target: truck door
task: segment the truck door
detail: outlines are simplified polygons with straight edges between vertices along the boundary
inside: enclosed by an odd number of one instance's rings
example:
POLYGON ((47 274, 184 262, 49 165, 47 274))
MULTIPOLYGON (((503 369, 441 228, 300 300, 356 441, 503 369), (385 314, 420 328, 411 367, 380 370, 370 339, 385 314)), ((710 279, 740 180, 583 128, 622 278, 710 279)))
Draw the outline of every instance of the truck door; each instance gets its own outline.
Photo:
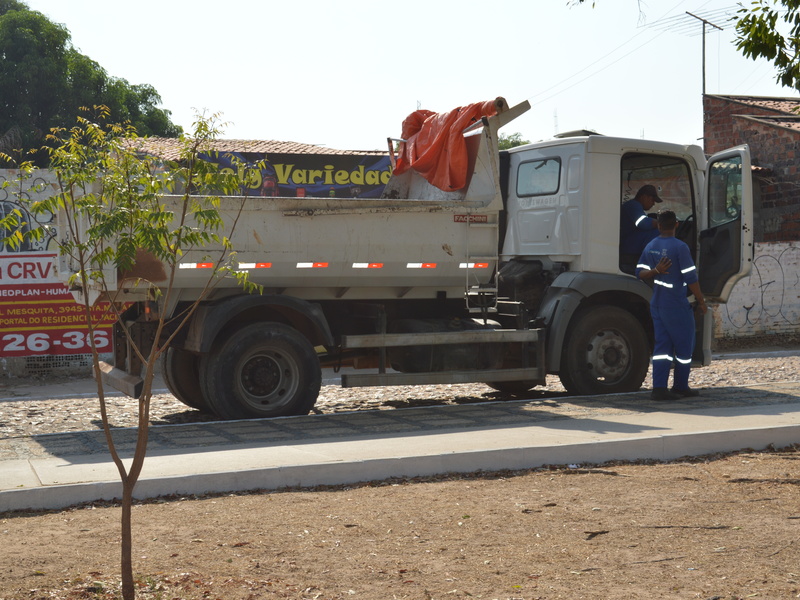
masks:
POLYGON ((749 147, 745 145, 714 154, 708 161, 706 171, 705 204, 699 239, 698 267, 700 287, 706 298, 711 301, 726 302, 735 283, 750 273, 753 257, 753 239, 752 180, 749 147))

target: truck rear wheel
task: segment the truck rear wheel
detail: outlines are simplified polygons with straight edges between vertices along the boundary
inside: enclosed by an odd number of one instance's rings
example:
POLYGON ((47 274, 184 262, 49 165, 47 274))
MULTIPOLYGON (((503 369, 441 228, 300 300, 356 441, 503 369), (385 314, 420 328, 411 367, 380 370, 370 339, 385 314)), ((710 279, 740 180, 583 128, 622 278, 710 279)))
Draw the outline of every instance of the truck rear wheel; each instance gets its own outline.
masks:
POLYGON ((214 412, 221 418, 228 419, 259 418, 307 414, 315 404, 321 385, 321 368, 314 348, 308 340, 293 328, 281 323, 265 322, 247 326, 233 333, 218 350, 206 356, 201 365, 202 386, 214 412))
POLYGON ((205 412, 211 412, 211 408, 202 391, 199 379, 199 357, 185 350, 178 348, 168 347, 162 356, 162 374, 168 389, 179 401, 192 408, 205 412))
POLYGON ((587 308, 577 314, 569 328, 564 343, 559 378, 569 393, 583 395, 632 392, 640 389, 648 370, 650 350, 647 336, 641 323, 628 311, 609 305, 601 305, 587 308))

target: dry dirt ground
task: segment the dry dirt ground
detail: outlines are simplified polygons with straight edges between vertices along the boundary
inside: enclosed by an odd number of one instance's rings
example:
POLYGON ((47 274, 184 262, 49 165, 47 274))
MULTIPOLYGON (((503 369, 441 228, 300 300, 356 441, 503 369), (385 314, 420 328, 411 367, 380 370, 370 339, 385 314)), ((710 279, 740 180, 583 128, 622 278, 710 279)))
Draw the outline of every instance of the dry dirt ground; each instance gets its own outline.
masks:
MULTIPOLYGON (((476 598, 504 600, 565 599, 691 599, 711 600, 800 598, 800 446, 711 456, 668 463, 612 463, 590 467, 556 466, 528 471, 383 481, 360 485, 234 495, 163 498, 134 508, 134 565, 141 598, 158 600, 287 598, 292 599, 438 600, 476 598)), ((119 508, 112 504, 93 504, 60 511, 0 514, 0 599, 119 599, 119 508)), ((60 402, 61 418, 53 403, 14 402, 3 408, 4 435, 97 427, 90 412, 77 411, 80 401, 60 402)), ((796 380, 800 357, 750 361, 720 361, 692 376, 704 385, 742 384, 771 380, 796 380)), ((391 410, 401 400, 388 392, 379 405, 365 401, 364 407, 391 410)), ((331 408, 343 399, 332 389, 326 392, 331 408)), ((440 392, 445 403, 450 392, 440 392)))
MULTIPOLYGON (((134 568, 138 574, 139 598, 166 599, 452 599, 476 598, 493 599, 787 599, 800 597, 800 450, 799 446, 778 451, 741 453, 666 464, 609 464, 587 469, 556 468, 461 477, 387 481, 355 486, 196 498, 170 498, 134 507, 134 568)), ((94 504, 57 512, 0 515, 0 599, 118 598, 118 507, 94 504)))

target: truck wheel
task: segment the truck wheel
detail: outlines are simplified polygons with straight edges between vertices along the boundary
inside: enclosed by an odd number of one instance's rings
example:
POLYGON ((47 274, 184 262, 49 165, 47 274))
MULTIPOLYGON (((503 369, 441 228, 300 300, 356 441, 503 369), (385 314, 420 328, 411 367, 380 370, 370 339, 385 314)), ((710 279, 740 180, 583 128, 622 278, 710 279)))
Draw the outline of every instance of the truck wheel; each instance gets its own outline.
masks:
POLYGON ((225 419, 259 418, 307 414, 315 404, 321 385, 321 368, 314 348, 308 340, 293 328, 281 323, 264 322, 247 326, 233 333, 221 347, 204 358, 201 364, 201 382, 215 414, 225 419))
POLYGON ((588 307, 577 315, 569 328, 564 342, 559 377, 568 392, 578 395, 586 395, 630 392, 639 390, 648 370, 650 350, 647 336, 641 323, 630 313, 622 309, 607 305, 588 307))
POLYGON ((212 412, 211 408, 202 391, 199 380, 199 357, 183 349, 168 347, 162 356, 162 375, 169 390, 179 401, 192 408, 205 412, 212 412))

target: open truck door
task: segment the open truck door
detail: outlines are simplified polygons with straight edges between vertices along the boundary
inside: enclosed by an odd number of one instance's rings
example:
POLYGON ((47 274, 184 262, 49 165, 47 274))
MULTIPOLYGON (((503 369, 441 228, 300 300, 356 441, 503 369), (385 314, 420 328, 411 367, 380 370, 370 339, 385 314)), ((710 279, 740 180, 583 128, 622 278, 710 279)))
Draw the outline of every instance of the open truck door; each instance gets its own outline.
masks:
MULTIPOLYGON (((706 300, 726 303, 736 282, 749 274, 753 260, 753 219, 752 180, 749 148, 745 145, 715 154, 708 160, 705 173, 704 207, 702 206, 697 260, 699 283, 706 300)), ((696 312, 696 343, 693 358, 693 365, 707 365, 711 363, 713 332, 713 314, 711 310, 705 315, 696 312)))
POLYGON ((713 155, 707 162, 705 185, 705 212, 699 236, 698 266, 700 287, 707 300, 717 302, 726 302, 736 282, 749 274, 753 260, 753 217, 752 180, 749 147, 742 145, 713 155))

